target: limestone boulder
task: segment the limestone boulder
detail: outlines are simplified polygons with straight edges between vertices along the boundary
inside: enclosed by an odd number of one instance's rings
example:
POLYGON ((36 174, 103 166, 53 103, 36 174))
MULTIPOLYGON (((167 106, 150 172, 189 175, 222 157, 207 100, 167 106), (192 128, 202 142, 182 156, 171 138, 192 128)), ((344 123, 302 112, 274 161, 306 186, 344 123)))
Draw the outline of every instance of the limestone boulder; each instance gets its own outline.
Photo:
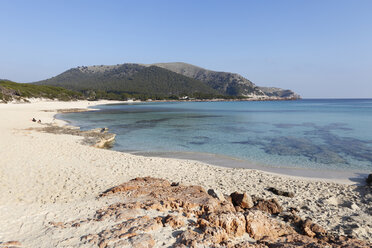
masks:
POLYGON ((254 205, 253 201, 251 197, 245 193, 241 193, 235 192, 230 195, 231 197, 232 202, 234 206, 237 206, 243 209, 248 209, 253 207, 254 205))

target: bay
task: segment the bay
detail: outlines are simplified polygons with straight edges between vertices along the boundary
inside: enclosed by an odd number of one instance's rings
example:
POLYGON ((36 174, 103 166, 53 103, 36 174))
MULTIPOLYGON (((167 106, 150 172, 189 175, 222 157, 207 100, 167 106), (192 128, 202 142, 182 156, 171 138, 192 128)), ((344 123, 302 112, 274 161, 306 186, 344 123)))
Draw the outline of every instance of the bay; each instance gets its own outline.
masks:
POLYGON ((100 127, 108 127, 110 131, 117 134, 114 150, 142 154, 179 157, 198 157, 207 154, 245 161, 258 167, 287 168, 303 168, 345 171, 370 171, 372 167, 372 99, 306 99, 294 101, 255 101, 209 102, 154 102, 105 105, 98 106, 98 111, 59 114, 58 117, 84 129, 90 129, 100 127))

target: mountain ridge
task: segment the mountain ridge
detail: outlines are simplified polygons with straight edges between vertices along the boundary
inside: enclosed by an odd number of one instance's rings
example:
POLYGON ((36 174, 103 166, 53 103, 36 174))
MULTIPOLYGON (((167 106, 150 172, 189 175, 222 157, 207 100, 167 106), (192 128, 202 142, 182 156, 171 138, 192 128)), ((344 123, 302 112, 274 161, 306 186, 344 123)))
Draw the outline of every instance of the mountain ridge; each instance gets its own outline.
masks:
POLYGON ((158 66, 180 74, 199 80, 204 82, 208 85, 218 90, 222 93, 229 95, 242 95, 247 97, 256 95, 263 96, 264 94, 258 87, 249 80, 236 73, 209 70, 207 69, 182 62, 174 62, 172 63, 160 63, 150 64, 153 65, 158 66))
POLYGON ((200 67, 182 62, 175 62, 171 63, 162 63, 146 64, 128 63, 113 65, 105 65, 83 66, 72 68, 54 77, 44 80, 36 82, 33 84, 50 85, 64 87, 68 89, 84 92, 101 92, 101 97, 108 94, 115 95, 125 95, 137 97, 160 99, 167 98, 179 98, 185 96, 200 98, 258 98, 263 100, 268 99, 298 99, 299 95, 290 90, 286 90, 278 88, 260 87, 237 73, 213 71, 200 67))

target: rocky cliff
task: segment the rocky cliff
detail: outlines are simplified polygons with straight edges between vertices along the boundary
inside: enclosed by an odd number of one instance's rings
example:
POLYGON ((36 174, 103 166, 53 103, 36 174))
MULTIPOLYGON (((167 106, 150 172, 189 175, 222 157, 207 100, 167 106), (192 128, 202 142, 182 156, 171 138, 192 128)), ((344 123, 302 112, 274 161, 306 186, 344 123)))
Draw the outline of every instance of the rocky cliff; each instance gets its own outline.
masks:
POLYGON ((237 95, 241 96, 252 97, 266 97, 289 98, 296 99, 301 97, 290 90, 285 90, 278 88, 259 87, 257 86, 249 80, 240 75, 236 73, 226 72, 220 72, 209 70, 189 64, 180 62, 176 62, 174 63, 161 63, 151 64, 186 76, 192 78, 199 80, 205 83, 222 94, 225 94, 233 96, 237 95))

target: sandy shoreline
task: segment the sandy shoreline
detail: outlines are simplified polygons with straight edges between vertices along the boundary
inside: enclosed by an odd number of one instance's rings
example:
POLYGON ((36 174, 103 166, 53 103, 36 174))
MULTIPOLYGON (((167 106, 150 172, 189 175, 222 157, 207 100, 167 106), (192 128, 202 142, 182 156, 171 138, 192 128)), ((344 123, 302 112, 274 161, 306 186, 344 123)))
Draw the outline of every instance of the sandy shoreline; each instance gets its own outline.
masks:
POLYGON ((371 191, 362 186, 341 184, 316 180, 304 180, 294 177, 273 175, 256 170, 233 168, 225 168, 194 161, 168 158, 145 157, 91 147, 80 144, 82 138, 77 136, 43 133, 28 129, 39 128, 40 124, 32 122, 32 118, 40 119, 44 123, 53 123, 57 125, 65 125, 63 121, 54 118, 57 109, 84 108, 98 104, 107 104, 107 101, 94 102, 81 101, 77 102, 37 102, 29 104, 0 104, 0 128, 1 132, 0 147, 0 241, 18 240, 27 247, 76 246, 75 241, 60 243, 61 238, 46 224, 56 219, 70 219, 88 212, 104 204, 94 198, 107 189, 136 177, 149 176, 161 178, 188 185, 193 184, 200 185, 206 189, 214 189, 227 194, 237 191, 268 198, 274 195, 265 189, 275 187, 296 193, 294 198, 277 198, 284 207, 294 206, 300 209, 299 216, 311 217, 314 221, 334 233, 352 235, 364 240, 372 240, 372 209, 370 204, 372 200, 371 191))
POLYGON ((150 157, 173 158, 178 159, 191 160, 213 165, 229 168, 243 168, 257 170, 274 175, 287 177, 291 177, 303 180, 330 182, 353 185, 355 184, 364 185, 366 177, 367 177, 369 172, 353 171, 318 170, 309 168, 273 167, 263 165, 255 164, 245 160, 234 158, 228 156, 205 153, 193 152, 151 152, 131 151, 127 151, 127 153, 142 156, 150 157))

